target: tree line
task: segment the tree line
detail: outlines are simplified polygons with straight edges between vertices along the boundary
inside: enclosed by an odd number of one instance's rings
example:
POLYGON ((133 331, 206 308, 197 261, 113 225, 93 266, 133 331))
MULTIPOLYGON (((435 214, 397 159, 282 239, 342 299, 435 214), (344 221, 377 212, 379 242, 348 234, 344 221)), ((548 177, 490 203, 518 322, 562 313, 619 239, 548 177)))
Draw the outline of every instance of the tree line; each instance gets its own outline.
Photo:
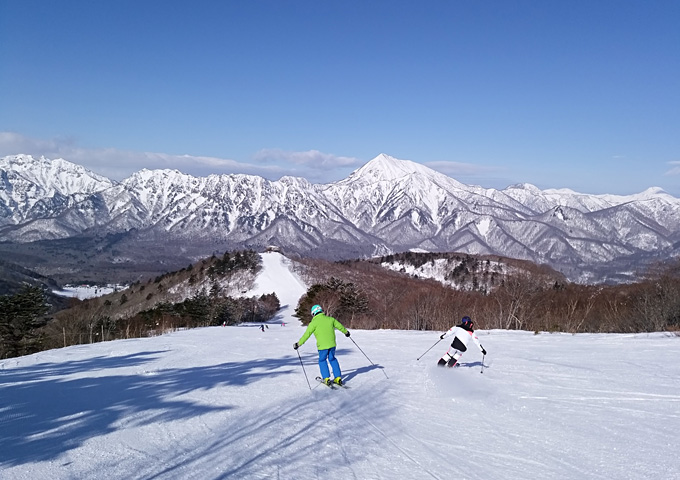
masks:
POLYGON ((26 286, 19 294, 0 296, 0 359, 30 354, 47 349, 119 339, 152 336, 178 329, 220 325, 232 325, 244 322, 265 322, 271 319, 280 308, 280 301, 274 293, 249 298, 238 295, 245 292, 261 267, 259 257, 255 251, 226 252, 223 256, 213 256, 175 272, 165 273, 143 283, 136 282, 126 289, 112 294, 83 301, 72 299, 70 308, 53 312, 47 294, 41 287, 26 286))
POLYGON ((47 315, 50 306, 47 302, 47 296, 41 287, 29 286, 18 294, 0 296, 0 359, 26 355, 49 349, 74 345, 121 339, 153 336, 179 329, 224 325, 234 325, 246 322, 264 323, 271 319, 280 308, 280 302, 275 293, 250 298, 222 296, 215 298, 204 292, 178 303, 162 303, 151 309, 145 310, 133 316, 114 320, 109 316, 94 312, 88 315, 60 319, 47 315))
MULTIPOLYGON (((297 304, 296 315, 305 323, 309 322, 311 305, 318 304, 349 328, 372 329, 433 330, 443 332, 466 315, 472 317, 480 329, 515 329, 539 332, 600 333, 625 333, 663 331, 680 332, 680 260, 675 259, 651 268, 639 282, 622 285, 583 285, 570 283, 542 268, 513 268, 497 278, 494 289, 455 289, 433 280, 413 278, 402 273, 386 270, 378 264, 366 261, 327 262, 322 260, 300 259, 296 262, 299 273, 310 287, 297 304)), ((0 296, 0 358, 25 355, 45 349, 124 338, 149 336, 180 328, 236 324, 246 321, 265 322, 281 307, 275 293, 252 298, 229 295, 219 275, 225 275, 241 292, 246 284, 235 272, 257 271, 256 254, 229 255, 220 258, 214 257, 171 274, 166 274, 113 295, 78 303, 75 307, 49 315, 50 306, 43 288, 27 286, 17 294, 0 296), (173 292, 179 284, 197 286, 193 294, 179 297, 173 292), (137 300, 150 303, 140 303, 132 310, 126 308, 137 300)))
POLYGON ((309 309, 317 303, 349 328, 374 329, 435 330, 444 331, 467 315, 474 319, 478 329, 514 329, 541 332, 596 333, 620 333, 666 331, 680 331, 680 260, 676 259, 651 268, 639 282, 623 285, 584 285, 571 283, 541 267, 514 268, 502 275, 491 290, 453 289, 434 280, 417 279, 397 272, 386 271, 380 266, 370 262, 358 261, 329 263, 316 260, 301 261, 300 272, 311 286, 299 302, 296 314, 305 324, 310 320, 309 309))

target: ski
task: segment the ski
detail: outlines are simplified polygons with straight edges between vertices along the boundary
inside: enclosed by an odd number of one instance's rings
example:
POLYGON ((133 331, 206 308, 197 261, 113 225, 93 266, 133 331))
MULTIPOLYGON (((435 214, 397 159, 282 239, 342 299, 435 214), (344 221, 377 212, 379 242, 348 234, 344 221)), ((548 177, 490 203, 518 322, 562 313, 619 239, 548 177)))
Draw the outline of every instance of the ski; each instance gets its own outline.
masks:
POLYGON ((326 384, 323 382, 323 378, 319 376, 318 375, 315 379, 320 383, 327 386, 332 389, 337 388, 342 388, 349 389, 348 385, 343 384, 339 384, 332 382, 330 384, 326 384))
POLYGON ((319 376, 318 376, 314 379, 320 383, 332 389, 337 385, 332 383, 332 382, 329 384, 324 383, 322 378, 319 376))

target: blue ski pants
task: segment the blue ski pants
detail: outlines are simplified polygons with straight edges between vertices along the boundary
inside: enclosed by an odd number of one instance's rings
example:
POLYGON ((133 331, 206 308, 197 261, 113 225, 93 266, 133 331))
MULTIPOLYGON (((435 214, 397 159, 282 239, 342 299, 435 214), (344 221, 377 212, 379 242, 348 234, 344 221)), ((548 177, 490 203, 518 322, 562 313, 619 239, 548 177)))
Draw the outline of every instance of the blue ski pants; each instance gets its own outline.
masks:
POLYGON ((319 365, 320 371, 322 378, 329 378, 330 374, 327 359, 330 364, 332 368, 333 374, 335 378, 341 377, 341 372, 338 360, 335 356, 336 346, 331 348, 318 351, 319 355, 319 365))

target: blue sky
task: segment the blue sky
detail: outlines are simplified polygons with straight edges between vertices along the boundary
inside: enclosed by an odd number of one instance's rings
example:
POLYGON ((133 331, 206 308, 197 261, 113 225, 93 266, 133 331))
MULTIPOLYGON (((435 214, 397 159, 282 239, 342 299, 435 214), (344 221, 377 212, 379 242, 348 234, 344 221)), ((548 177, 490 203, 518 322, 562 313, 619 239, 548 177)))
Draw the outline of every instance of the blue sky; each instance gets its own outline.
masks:
POLYGON ((511 184, 527 182, 542 188, 567 188, 586 193, 633 194, 657 185, 680 197, 680 5, 679 1, 577 0, 316 1, 260 0, 238 1, 112 0, 0 0, 0 156, 22 153, 67 159, 118 180, 142 168, 174 168, 199 177, 213 173, 249 173, 276 179, 283 175, 301 176, 320 183, 339 180, 380 153, 429 165, 465 183, 502 189, 511 184))

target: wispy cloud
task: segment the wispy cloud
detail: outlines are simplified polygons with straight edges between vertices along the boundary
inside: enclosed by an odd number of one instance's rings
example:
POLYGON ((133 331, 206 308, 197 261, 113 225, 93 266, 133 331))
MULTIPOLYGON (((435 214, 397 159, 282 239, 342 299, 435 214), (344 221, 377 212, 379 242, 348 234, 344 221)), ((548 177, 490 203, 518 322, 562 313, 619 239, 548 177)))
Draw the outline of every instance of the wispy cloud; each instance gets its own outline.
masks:
POLYGON ((276 180, 285 175, 302 176, 313 182, 329 181, 328 171, 350 167, 361 163, 357 159, 337 156, 316 151, 302 152, 288 152, 281 150, 263 150, 255 154, 251 162, 241 162, 231 159, 207 156, 181 155, 153 152, 143 152, 129 151, 112 148, 102 149, 88 149, 79 147, 74 139, 66 138, 58 138, 47 140, 35 139, 11 132, 0 132, 0 156, 19 154, 25 154, 52 159, 61 158, 83 166, 97 173, 115 180, 120 180, 143 168, 152 169, 175 169, 194 176, 206 176, 212 174, 245 174, 262 176, 271 180, 276 180))
POLYGON ((19 154, 28 154, 36 156, 55 157, 60 157, 64 155, 64 152, 69 153, 76 149, 76 143, 75 139, 66 137, 59 137, 47 140, 30 138, 13 132, 0 132, 0 156, 19 154))
POLYGON ((680 161, 671 161, 667 163, 671 166, 671 168, 663 174, 666 176, 671 176, 680 175, 680 161))
POLYGON ((518 180, 507 176, 509 173, 507 167, 499 166, 490 166, 451 161, 434 161, 432 162, 424 162, 424 165, 459 181, 466 184, 483 185, 488 186, 493 185, 497 188, 502 189, 513 183, 518 183, 518 180))
POLYGON ((282 162, 314 169, 323 170, 334 169, 338 168, 345 169, 349 167, 357 167, 366 162, 355 158, 339 156, 325 153, 315 150, 300 152, 286 151, 278 149, 262 149, 254 155, 254 160, 261 163, 278 162, 282 162))
POLYGON ((450 176, 464 176, 487 175, 494 172, 498 172, 504 169, 497 167, 484 166, 466 163, 447 161, 435 161, 433 162, 429 162, 423 163, 428 167, 450 176))

